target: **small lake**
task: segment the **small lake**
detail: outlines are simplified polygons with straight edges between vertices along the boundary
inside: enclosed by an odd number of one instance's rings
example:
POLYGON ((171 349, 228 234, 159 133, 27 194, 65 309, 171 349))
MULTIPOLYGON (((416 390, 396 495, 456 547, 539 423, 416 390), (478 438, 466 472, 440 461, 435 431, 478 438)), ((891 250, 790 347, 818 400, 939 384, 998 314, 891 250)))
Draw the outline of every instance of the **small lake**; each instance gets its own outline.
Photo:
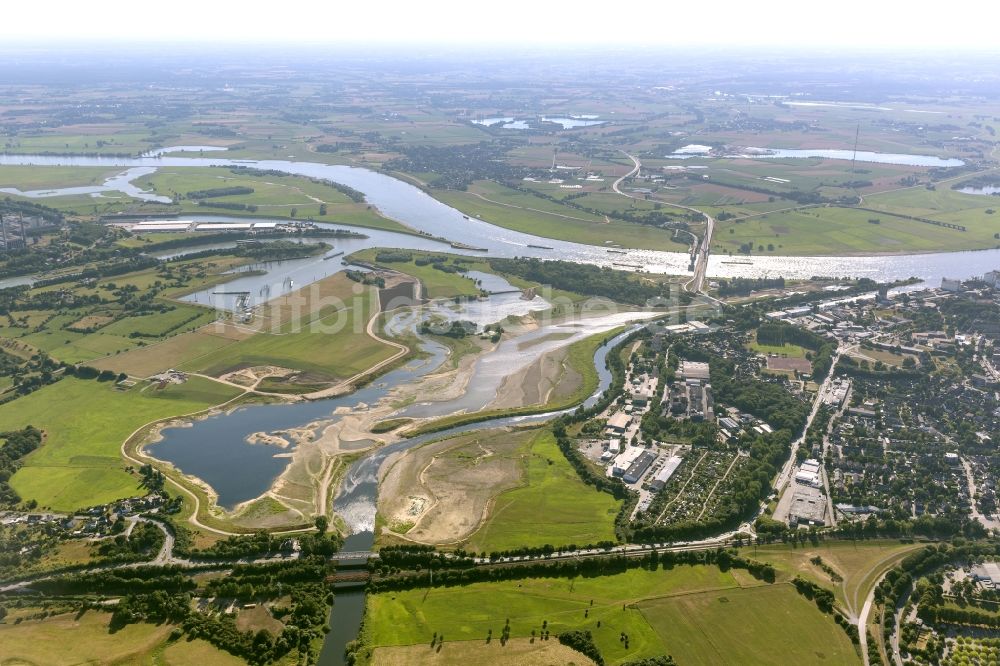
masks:
POLYGON ((749 147, 746 154, 732 155, 726 157, 746 157, 754 159, 813 158, 845 160, 855 159, 860 162, 889 164, 926 167, 955 167, 964 165, 964 161, 959 159, 942 158, 928 155, 883 153, 868 151, 855 151, 847 149, 787 149, 757 148, 749 147))
MULTIPOLYGON (((597 115, 591 114, 582 114, 578 115, 556 116, 540 116, 541 121, 560 125, 564 129, 571 129, 606 124, 607 120, 599 120, 597 115)), ((486 126, 493 126, 498 125, 505 129, 512 129, 525 130, 532 129, 532 119, 517 119, 511 116, 495 116, 471 121, 475 124, 486 126)))
POLYGON ((231 510, 237 504, 259 497, 287 467, 292 445, 287 449, 270 445, 249 443, 246 438, 257 432, 271 433, 291 428, 300 428, 313 421, 336 418, 332 412, 342 407, 356 408, 361 404, 372 404, 385 396, 392 387, 412 381, 438 368, 446 357, 447 349, 429 341, 422 346, 428 357, 415 360, 382 376, 375 382, 348 395, 317 401, 243 406, 227 413, 220 413, 183 426, 166 428, 161 431, 161 440, 145 447, 151 455, 203 480, 217 492, 219 505, 231 510))
POLYGON ((977 195, 994 196, 1000 195, 1000 185, 992 185, 994 186, 972 187, 965 187, 955 190, 961 193, 977 195))
POLYGON ((664 157, 668 159, 687 159, 698 157, 724 159, 778 159, 817 158, 843 160, 855 159, 860 162, 927 167, 955 167, 964 165, 964 160, 916 154, 897 154, 866 151, 855 151, 847 149, 785 149, 746 147, 745 152, 728 154, 720 157, 708 155, 711 147, 691 143, 664 157))
POLYGON ((582 127, 595 126, 604 124, 608 121, 600 120, 596 120, 597 116, 589 115, 571 116, 562 116, 558 117, 548 116, 542 116, 541 120, 545 122, 553 123, 561 125, 563 129, 572 129, 582 127))

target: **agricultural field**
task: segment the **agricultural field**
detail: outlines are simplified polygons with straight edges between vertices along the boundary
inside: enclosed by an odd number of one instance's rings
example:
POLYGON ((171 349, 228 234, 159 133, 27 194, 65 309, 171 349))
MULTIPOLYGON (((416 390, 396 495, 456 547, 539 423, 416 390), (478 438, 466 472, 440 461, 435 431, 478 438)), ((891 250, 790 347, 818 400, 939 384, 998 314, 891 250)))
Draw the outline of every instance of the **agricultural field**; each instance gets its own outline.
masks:
POLYGON ((137 377, 148 377, 178 366, 185 362, 194 362, 232 344, 237 340, 249 337, 251 333, 239 330, 232 326, 226 326, 217 331, 217 326, 211 325, 198 330, 179 334, 157 343, 134 348, 123 353, 94 360, 88 364, 100 370, 109 370, 121 372, 137 377))
POLYGON ((215 203, 224 204, 240 204, 255 208, 251 214, 256 217, 297 218, 394 231, 408 231, 405 226, 381 215, 374 208, 363 202, 354 202, 342 192, 328 184, 299 176, 257 175, 220 167, 186 167, 182 168, 163 168, 150 175, 136 179, 135 184, 142 188, 170 198, 174 201, 177 212, 188 214, 244 215, 247 211, 235 211, 210 205, 215 203), (200 199, 189 197, 189 193, 227 187, 243 187, 253 189, 252 193, 200 199), (319 208, 325 205, 325 213, 319 208))
POLYGON ((936 215, 934 219, 967 226, 968 232, 895 216, 888 212, 873 212, 850 208, 824 207, 772 213, 747 219, 722 222, 713 237, 713 252, 737 255, 744 244, 752 246, 751 254, 798 255, 816 256, 834 255, 890 254, 908 252, 935 252, 994 247, 1000 244, 993 236, 1000 228, 1000 221, 985 213, 987 205, 964 214, 936 215))
POLYGON ((696 565, 654 571, 638 569, 615 575, 569 579, 542 578, 382 593, 369 596, 362 640, 371 646, 429 645, 434 631, 447 636, 441 652, 448 651, 452 644, 473 641, 482 644, 491 628, 495 642, 508 619, 512 638, 526 638, 546 627, 553 635, 569 630, 584 629, 591 631, 597 646, 609 665, 662 654, 701 656, 690 663, 774 663, 777 654, 799 657, 798 663, 811 663, 822 652, 825 663, 854 664, 861 662, 844 631, 787 583, 768 585, 710 566, 696 565), (713 621, 701 623, 692 611, 707 613, 713 621), (787 632, 790 622, 802 631, 787 632), (628 635, 627 647, 620 635, 628 635))
POLYGON ((39 506, 64 511, 101 504, 141 492, 136 478, 125 472, 120 453, 120 446, 134 430, 151 421, 197 412, 227 401, 239 395, 242 391, 203 378, 191 377, 182 385, 169 385, 161 389, 152 384, 141 384, 127 390, 117 389, 113 383, 68 377, 0 407, 0 431, 20 429, 30 424, 44 431, 45 438, 42 446, 25 458, 23 466, 11 478, 11 485, 24 500, 36 500, 39 506), (72 406, 72 409, 53 409, 53 405, 72 406))
POLYGON ((2 147, 5 152, 21 154, 42 153, 79 153, 112 155, 123 154, 136 155, 149 150, 153 147, 149 132, 142 129, 139 123, 132 125, 128 123, 89 124, 67 125, 52 129, 20 133, 15 137, 6 138, 2 147))
POLYGON ((73 663, 128 664, 160 663, 171 666, 199 663, 226 666, 235 666, 246 663, 202 640, 170 640, 172 625, 132 624, 113 632, 109 629, 110 613, 91 611, 54 615, 41 620, 31 619, 13 624, 13 612, 5 624, 0 624, 0 663, 44 666, 67 663, 70 658, 68 647, 72 647, 73 663))
POLYGON ((661 598, 638 602, 638 607, 657 635, 663 637, 665 649, 680 664, 705 665, 731 663, 767 665, 777 663, 803 664, 808 663, 841 664, 857 664, 861 661, 847 635, 789 584, 772 585, 661 598))
MULTIPOLYGON (((499 226, 544 237, 601 246, 611 243, 623 247, 684 252, 688 245, 672 241, 672 232, 652 226, 609 219, 508 188, 497 183, 481 181, 471 186, 467 192, 438 190, 434 191, 435 197, 467 214, 499 226)), ((628 199, 620 197, 623 207, 628 208, 628 199)))
MULTIPOLYGON (((217 318, 211 309, 174 300, 176 296, 230 279, 224 272, 247 261, 238 257, 215 257, 210 259, 180 261, 93 282, 58 283, 29 290, 11 303, 6 319, 0 319, 0 338, 47 353, 57 360, 69 363, 84 363, 167 342, 174 336, 197 329, 217 318)), ((105 358, 101 368, 116 365, 105 358)))
POLYGON ((553 640, 543 642, 532 639, 511 639, 501 646, 499 641, 492 641, 489 645, 481 641, 464 641, 450 644, 440 650, 423 645, 380 647, 375 650, 370 661, 370 666, 410 666, 414 664, 432 664, 436 666, 467 666, 471 664, 489 664, 493 666, 551 666, 557 664, 572 666, 590 666, 594 662, 578 652, 553 640))

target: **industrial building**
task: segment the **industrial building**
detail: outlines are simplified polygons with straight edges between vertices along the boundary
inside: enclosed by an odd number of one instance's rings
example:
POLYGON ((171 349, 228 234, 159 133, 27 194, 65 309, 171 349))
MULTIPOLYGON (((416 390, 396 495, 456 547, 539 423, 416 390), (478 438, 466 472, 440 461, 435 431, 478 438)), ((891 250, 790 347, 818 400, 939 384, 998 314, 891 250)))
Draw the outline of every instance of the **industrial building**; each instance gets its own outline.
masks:
POLYGON ((680 377, 686 380, 693 379, 708 381, 710 377, 710 371, 709 364, 705 362, 699 362, 683 360, 680 364, 680 377))
POLYGON ((601 456, 601 460, 608 461, 618 455, 621 451, 621 439, 610 439, 607 447, 601 456))
POLYGON ((608 419, 606 426, 606 430, 609 434, 616 435, 623 435, 632 422, 632 417, 624 412, 617 412, 608 419))
POLYGON ((644 376, 640 381, 633 385, 631 390, 632 402, 633 406, 644 407, 654 398, 657 388, 658 380, 654 378, 649 378, 644 376))
POLYGON ((622 477, 631 467, 631 466, 646 449, 639 447, 626 447, 624 451, 616 457, 610 468, 611 476, 622 477))
POLYGON ((793 526, 800 525, 812 525, 821 526, 825 523, 826 503, 825 495, 817 488, 808 486, 795 486, 789 513, 789 524, 793 526))
POLYGON ((622 475, 624 482, 632 484, 637 483, 648 470, 655 461, 657 457, 655 453, 647 450, 641 450, 640 454, 622 475))
POLYGON ((973 568, 971 572, 973 579, 978 582, 982 583, 984 587, 991 588, 997 588, 1000 584, 1000 563, 994 562, 986 562, 973 568))
POLYGON ((679 456, 670 456, 666 461, 662 468, 655 474, 653 479, 649 484, 651 489, 655 492, 660 492, 683 461, 683 458, 679 456))
POLYGON ((957 279, 952 279, 943 277, 941 281, 941 288, 943 291, 955 293, 961 291, 961 280, 957 279))
POLYGON ((806 459, 800 466, 798 471, 795 476, 795 483, 818 488, 822 486, 820 471, 820 464, 818 460, 812 459, 806 459))

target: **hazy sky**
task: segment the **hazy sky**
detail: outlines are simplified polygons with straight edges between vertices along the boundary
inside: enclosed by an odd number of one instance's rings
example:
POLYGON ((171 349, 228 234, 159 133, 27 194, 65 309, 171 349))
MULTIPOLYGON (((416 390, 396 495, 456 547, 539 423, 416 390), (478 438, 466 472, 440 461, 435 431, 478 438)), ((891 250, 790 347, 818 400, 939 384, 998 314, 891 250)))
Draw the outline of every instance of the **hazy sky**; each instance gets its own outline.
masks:
POLYGON ((626 2, 579 0, 476 0, 172 0, 164 1, 108 0, 92 3, 75 0, 36 0, 32 2, 4 2, 0 31, 2 41, 54 45, 66 41, 130 41, 391 43, 416 42, 476 44, 497 43, 566 44, 656 44, 666 46, 696 44, 841 46, 851 48, 894 48, 999 50, 1000 3, 995 0, 958 0, 930 5, 918 0, 793 0, 711 0, 707 1, 637 0, 626 2))

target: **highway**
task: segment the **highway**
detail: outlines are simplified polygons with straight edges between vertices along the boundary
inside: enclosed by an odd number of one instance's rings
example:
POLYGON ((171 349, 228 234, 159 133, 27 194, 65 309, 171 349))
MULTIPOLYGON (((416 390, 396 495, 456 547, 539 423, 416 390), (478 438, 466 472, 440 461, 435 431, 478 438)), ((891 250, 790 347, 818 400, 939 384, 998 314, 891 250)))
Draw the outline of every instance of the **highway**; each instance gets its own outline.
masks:
MULTIPOLYGON (((706 224, 705 232, 701 237, 696 247, 692 247, 692 255, 694 266, 692 278, 684 284, 686 290, 693 293, 701 293, 704 287, 711 244, 711 240, 714 232, 715 219, 701 210, 688 206, 657 200, 661 204, 695 213, 704 217, 706 224)), ((621 151, 632 161, 634 166, 632 170, 620 177, 612 184, 612 188, 615 193, 628 198, 641 199, 621 190, 620 186, 624 181, 637 175, 641 169, 641 162, 637 157, 625 151, 621 151)))

